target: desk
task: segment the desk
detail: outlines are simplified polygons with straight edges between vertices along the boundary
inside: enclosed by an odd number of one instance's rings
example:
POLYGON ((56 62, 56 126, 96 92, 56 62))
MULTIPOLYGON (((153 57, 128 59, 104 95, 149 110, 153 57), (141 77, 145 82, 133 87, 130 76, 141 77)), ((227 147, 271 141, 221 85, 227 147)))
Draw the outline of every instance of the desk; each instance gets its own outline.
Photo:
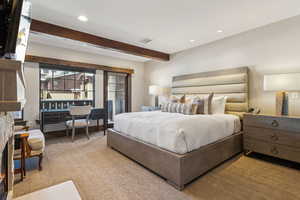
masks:
MULTIPOLYGON (((44 133, 48 132, 45 130, 45 125, 55 125, 64 124, 67 120, 71 120, 72 119, 69 113, 69 110, 67 109, 55 109, 51 110, 42 110, 40 111, 41 115, 41 129, 43 133, 44 133)), ((104 128, 106 131, 107 123, 107 119, 105 111, 105 109, 96 108, 92 108, 92 110, 90 116, 90 120, 96 120, 98 129, 99 129, 99 120, 102 119, 104 128)), ((61 126, 61 130, 65 130, 65 125, 61 126)))

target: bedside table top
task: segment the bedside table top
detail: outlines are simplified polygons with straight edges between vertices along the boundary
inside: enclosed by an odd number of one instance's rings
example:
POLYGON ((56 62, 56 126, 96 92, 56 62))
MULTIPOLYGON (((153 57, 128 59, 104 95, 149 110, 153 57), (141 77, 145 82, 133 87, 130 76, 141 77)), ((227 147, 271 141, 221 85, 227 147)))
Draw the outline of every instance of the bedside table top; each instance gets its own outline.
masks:
POLYGON ((288 116, 265 115, 261 114, 257 115, 251 114, 246 114, 243 119, 244 127, 246 126, 250 126, 257 127, 274 129, 281 130, 296 132, 300 132, 300 117, 288 116))
POLYGON ((300 116, 283 115, 279 115, 263 114, 256 114, 246 113, 248 114, 244 114, 244 116, 251 116, 262 117, 266 117, 281 118, 285 118, 296 119, 300 119, 300 116))

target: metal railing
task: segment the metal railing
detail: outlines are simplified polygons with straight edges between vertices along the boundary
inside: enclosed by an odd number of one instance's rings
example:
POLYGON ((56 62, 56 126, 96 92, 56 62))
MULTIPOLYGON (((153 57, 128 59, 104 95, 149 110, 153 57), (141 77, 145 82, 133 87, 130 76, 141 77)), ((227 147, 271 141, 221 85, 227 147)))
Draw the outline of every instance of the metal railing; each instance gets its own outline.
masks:
POLYGON ((41 100, 40 105, 40 109, 43 110, 58 110, 69 109, 70 106, 78 106, 89 105, 93 106, 93 100, 41 100))

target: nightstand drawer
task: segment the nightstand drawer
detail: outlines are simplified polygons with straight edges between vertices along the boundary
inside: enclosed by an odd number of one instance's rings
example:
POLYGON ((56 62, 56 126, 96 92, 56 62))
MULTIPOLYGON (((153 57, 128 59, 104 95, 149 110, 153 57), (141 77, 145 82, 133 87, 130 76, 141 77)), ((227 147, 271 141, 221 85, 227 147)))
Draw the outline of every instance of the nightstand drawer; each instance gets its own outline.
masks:
POLYGON ((259 127, 263 128, 267 128, 271 129, 288 131, 295 132, 299 132, 300 134, 300 118, 294 117, 278 117, 274 116, 254 115, 250 115, 248 114, 244 116, 244 125, 247 126, 259 127))
POLYGON ((272 156, 297 162, 300 162, 300 149, 298 148, 293 148, 277 144, 272 144, 265 142, 256 140, 252 140, 248 139, 244 141, 244 148, 250 150, 252 150, 256 152, 272 156))
POLYGON ((244 131, 244 139, 255 139, 278 144, 286 145, 288 146, 300 148, 300 133, 298 132, 290 132, 279 130, 269 129, 254 127, 245 126, 244 131))

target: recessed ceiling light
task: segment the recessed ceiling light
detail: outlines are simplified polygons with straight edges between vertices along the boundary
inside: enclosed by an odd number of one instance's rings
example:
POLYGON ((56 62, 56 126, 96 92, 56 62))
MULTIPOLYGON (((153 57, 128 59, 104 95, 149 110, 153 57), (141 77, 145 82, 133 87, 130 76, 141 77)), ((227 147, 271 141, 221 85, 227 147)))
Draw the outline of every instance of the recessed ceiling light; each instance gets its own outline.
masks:
POLYGON ((191 39, 190 42, 195 42, 195 40, 191 39))
POLYGON ((78 16, 78 20, 82 21, 83 22, 87 22, 88 20, 89 19, 85 16, 83 15, 79 15, 81 16, 78 16))
POLYGON ((222 33, 224 31, 222 30, 218 30, 217 33, 222 33))

